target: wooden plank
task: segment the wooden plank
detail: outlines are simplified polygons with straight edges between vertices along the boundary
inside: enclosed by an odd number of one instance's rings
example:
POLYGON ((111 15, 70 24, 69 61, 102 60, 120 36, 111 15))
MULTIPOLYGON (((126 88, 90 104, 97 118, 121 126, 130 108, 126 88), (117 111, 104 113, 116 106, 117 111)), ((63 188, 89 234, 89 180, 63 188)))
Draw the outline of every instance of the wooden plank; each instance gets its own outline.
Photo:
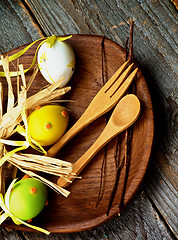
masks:
POLYGON ((146 184, 146 190, 152 200, 156 206, 157 206, 161 205, 162 209, 161 210, 165 220, 170 227, 172 231, 172 232, 177 233, 177 223, 176 219, 178 219, 177 198, 178 200, 177 187, 177 175, 175 171, 171 167, 169 163, 168 159, 165 158, 161 151, 156 151, 154 155, 153 161, 155 161, 154 166, 155 167, 151 167, 150 171, 150 175, 152 175, 152 177, 147 179, 146 184), (175 219, 175 221, 171 220, 175 219))
POLYGON ((0 4, 0 13, 1 11, 0 18, 0 54, 2 54, 15 48, 25 44, 30 43, 35 40, 41 37, 42 35, 41 31, 39 29, 35 23, 33 22, 31 17, 19 0, 15 1, 1 1, 0 4))
POLYGON ((5 239, 12 240, 23 240, 23 239, 19 233, 18 231, 12 231, 8 229, 2 228, 0 230, 0 239, 3 240, 7 240, 5 239))
POLYGON ((175 213, 166 213, 165 209, 169 209, 175 211, 176 205, 175 194, 168 194, 166 186, 162 185, 158 188, 154 189, 151 183, 161 176, 162 180, 172 189, 176 190, 174 185, 171 184, 174 182, 174 171, 176 171, 176 133, 175 129, 176 123, 176 109, 177 103, 176 94, 176 71, 177 55, 176 51, 177 47, 177 25, 176 10, 173 4, 169 0, 157 1, 114 1, 109 0, 97 1, 92 0, 90 1, 50 1, 52 2, 27 0, 26 1, 36 17, 39 23, 43 28, 44 32, 49 35, 54 34, 64 34, 79 33, 104 35, 116 41, 124 47, 126 39, 129 33, 129 29, 127 21, 130 17, 135 19, 134 42, 134 54, 135 58, 141 66, 147 80, 151 93, 155 109, 156 131, 156 147, 161 153, 165 157, 158 160, 157 163, 152 162, 152 168, 157 170, 149 177, 150 181, 147 185, 148 193, 167 223, 176 235, 177 230, 175 223, 175 213), (159 198, 156 200, 155 195, 164 195, 167 199, 167 204, 159 198), (166 162, 170 169, 168 174, 168 168, 163 168, 161 164, 166 162), (58 14, 61 18, 55 18, 58 14))

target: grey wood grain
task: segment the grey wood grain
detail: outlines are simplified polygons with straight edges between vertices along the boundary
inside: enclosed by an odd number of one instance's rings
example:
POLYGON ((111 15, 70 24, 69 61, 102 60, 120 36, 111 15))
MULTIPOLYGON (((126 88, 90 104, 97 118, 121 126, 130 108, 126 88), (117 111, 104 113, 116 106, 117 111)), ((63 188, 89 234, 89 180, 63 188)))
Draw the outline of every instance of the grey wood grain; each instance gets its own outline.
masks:
POLYGON ((35 23, 31 21, 31 18, 27 10, 22 6, 20 1, 17 0, 13 1, 6 1, 2 0, 0 3, 0 54, 2 54, 13 49, 25 44, 29 43, 41 37, 42 35, 39 29, 35 23))
POLYGON ((143 1, 139 0, 125 1, 98 0, 82 1, 78 0, 72 1, 52 1, 42 0, 38 1, 32 0, 26 0, 37 20, 47 35, 79 33, 104 35, 116 41, 124 47, 126 39, 129 34, 129 27, 127 22, 129 18, 135 19, 134 42, 134 56, 143 70, 145 76, 152 96, 155 115, 155 150, 153 157, 151 175, 148 176, 149 180, 146 187, 148 193, 167 223, 175 234, 177 234, 177 227, 174 219, 178 217, 177 208, 177 186, 174 182, 177 170, 177 127, 176 123, 177 113, 177 49, 177 43, 178 39, 177 28, 177 12, 175 7, 169 0, 157 1, 143 1), (159 184, 159 180, 165 182, 165 184, 159 184), (54 17, 60 15, 59 19, 54 17), (169 168, 163 167, 167 164, 169 168))
POLYGON ((67 234, 54 234, 48 237, 42 234, 22 233, 15 231, 9 232, 2 228, 0 237, 6 239, 173 239, 177 232, 176 219, 177 190, 176 179, 177 164, 176 159, 176 148, 177 140, 176 131, 177 102, 176 73, 177 49, 176 45, 177 37, 177 23, 175 6, 168 1, 134 1, 96 1, 92 0, 88 1, 68 1, 54 1, 32 1, 28 0, 26 2, 34 15, 30 15, 22 3, 18 0, 1 0, 0 5, 0 52, 3 53, 21 45, 28 43, 42 36, 38 23, 46 35, 56 34, 56 35, 76 33, 105 35, 117 42, 124 47, 126 39, 129 34, 129 26, 127 22, 130 17, 135 18, 134 43, 134 56, 142 68, 150 88, 155 109, 156 127, 155 149, 150 167, 144 188, 146 192, 138 196, 122 215, 93 230, 79 233, 67 234), (37 18, 37 24, 33 21, 32 17, 37 18))

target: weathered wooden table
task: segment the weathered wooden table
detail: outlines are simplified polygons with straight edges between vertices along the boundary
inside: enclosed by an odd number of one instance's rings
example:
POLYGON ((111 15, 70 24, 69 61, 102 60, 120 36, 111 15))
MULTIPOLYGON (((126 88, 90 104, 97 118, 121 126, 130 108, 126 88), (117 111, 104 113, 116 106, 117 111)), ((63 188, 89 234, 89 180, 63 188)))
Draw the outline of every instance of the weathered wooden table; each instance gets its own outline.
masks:
POLYGON ((178 38, 177 27, 177 12, 176 8, 172 2, 168 0, 149 0, 145 1, 135 0, 130 1, 114 0, 91 0, 87 1, 73 0, 25 0, 0 0, 0 52, 1 54, 25 44, 29 43, 43 36, 71 34, 91 34, 104 35, 124 47, 127 36, 129 36, 129 26, 128 22, 129 18, 135 19, 134 40, 134 57, 139 64, 143 72, 150 90, 154 109, 155 129, 154 149, 152 154, 150 167, 141 190, 133 201, 121 215, 114 218, 108 222, 92 230, 77 233, 63 234, 52 234, 48 236, 38 233, 11 231, 1 227, 0 235, 0 239, 95 239, 163 239, 174 239, 178 237, 177 184, 177 84, 177 42, 178 38))

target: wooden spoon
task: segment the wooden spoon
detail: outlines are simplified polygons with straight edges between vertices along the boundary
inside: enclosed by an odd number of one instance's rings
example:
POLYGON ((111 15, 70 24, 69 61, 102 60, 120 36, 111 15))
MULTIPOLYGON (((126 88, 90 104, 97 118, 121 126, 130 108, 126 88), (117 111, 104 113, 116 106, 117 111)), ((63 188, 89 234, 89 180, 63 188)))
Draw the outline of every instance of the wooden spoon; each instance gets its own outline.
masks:
MULTIPOLYGON (((140 102, 138 98, 133 94, 129 94, 127 95, 121 99, 115 108, 106 126, 101 134, 91 147, 74 163, 72 173, 79 174, 95 155, 100 150, 112 139, 117 135, 132 125, 137 119, 140 113, 140 102)), ((59 178, 57 182, 58 186, 64 187, 68 186, 75 178, 69 176, 68 181, 63 178, 59 178)))

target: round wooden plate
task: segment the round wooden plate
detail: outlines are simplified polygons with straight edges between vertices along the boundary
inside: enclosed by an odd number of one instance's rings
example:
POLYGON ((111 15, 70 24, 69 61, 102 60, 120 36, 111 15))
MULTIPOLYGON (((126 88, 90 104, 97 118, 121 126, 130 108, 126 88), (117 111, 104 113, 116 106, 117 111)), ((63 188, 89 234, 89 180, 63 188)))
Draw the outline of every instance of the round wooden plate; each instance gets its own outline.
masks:
MULTIPOLYGON (((118 140, 120 147, 120 161, 124 153, 124 133, 118 136, 120 137, 114 139, 103 149, 99 152, 81 173, 82 179, 77 179, 67 188, 71 193, 68 198, 61 196, 49 189, 49 203, 41 214, 33 220, 32 224, 46 229, 54 233, 66 233, 90 229, 101 224, 110 219, 119 212, 118 203, 120 202, 124 186, 125 173, 126 169, 124 165, 121 171, 118 187, 111 210, 107 217, 106 213, 110 197, 114 184, 116 167, 115 162, 116 140, 118 140), (102 198, 97 207, 96 206, 100 185, 100 180, 102 164, 105 152, 106 152, 106 163, 104 169, 104 173, 102 191, 102 198)), ((75 52, 76 58, 76 69, 74 75, 69 83, 72 88, 70 92, 63 97, 67 100, 70 99, 74 101, 63 104, 70 110, 70 125, 72 125, 82 114, 103 84, 102 75, 102 59, 101 48, 102 37, 98 36, 84 35, 75 35, 68 41, 72 46, 75 52)), ((130 161, 129 170, 124 199, 123 207, 125 207, 134 197, 144 177, 149 161, 152 146, 154 129, 152 104, 148 88, 141 70, 140 69, 135 80, 136 90, 136 94, 140 100, 141 104, 141 115, 133 127, 133 134, 130 153, 130 161)), ((98 119, 80 133, 67 144, 60 152, 57 157, 61 159, 73 162, 77 160, 92 144, 97 138, 105 127, 106 119, 109 114, 98 119)), ((113 74, 125 61, 125 50, 116 43, 106 38, 104 44, 104 74, 107 81, 113 74)), ((29 67, 32 61, 37 45, 33 45, 20 59, 20 63, 23 63, 25 68, 29 67)), ((31 87, 30 94, 33 94, 47 84, 39 72, 34 82, 31 87)), ((25 231, 34 231, 22 225, 16 225, 10 220, 4 223, 5 227, 25 231)), ((24 45, 8 53, 10 55, 24 48, 24 45)), ((32 72, 25 74, 28 80, 32 72)), ((0 78, 6 88, 5 79, 0 78)), ((56 177, 50 177, 51 180, 56 181, 56 177)), ((13 80, 15 86, 15 77, 13 80)))

